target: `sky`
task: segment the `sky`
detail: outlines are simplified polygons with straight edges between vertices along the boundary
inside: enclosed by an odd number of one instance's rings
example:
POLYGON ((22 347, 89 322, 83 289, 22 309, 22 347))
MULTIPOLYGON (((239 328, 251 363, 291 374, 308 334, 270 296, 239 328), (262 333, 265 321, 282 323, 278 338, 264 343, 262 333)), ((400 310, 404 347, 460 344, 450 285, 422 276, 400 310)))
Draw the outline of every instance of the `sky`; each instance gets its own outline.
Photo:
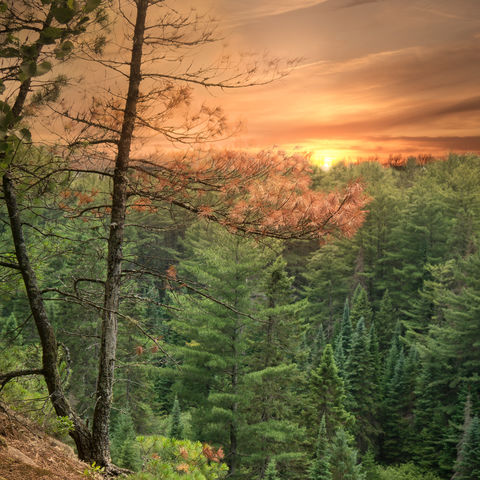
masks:
POLYGON ((285 59, 299 58, 297 66, 286 77, 266 85, 225 92, 209 92, 209 101, 221 104, 230 120, 242 122, 242 132, 227 142, 235 148, 263 149, 278 148, 290 151, 310 151, 320 164, 347 159, 423 154, 444 155, 450 152, 480 152, 480 0, 203 0, 197 3, 199 9, 204 8, 219 20, 225 52, 255 52, 285 59))

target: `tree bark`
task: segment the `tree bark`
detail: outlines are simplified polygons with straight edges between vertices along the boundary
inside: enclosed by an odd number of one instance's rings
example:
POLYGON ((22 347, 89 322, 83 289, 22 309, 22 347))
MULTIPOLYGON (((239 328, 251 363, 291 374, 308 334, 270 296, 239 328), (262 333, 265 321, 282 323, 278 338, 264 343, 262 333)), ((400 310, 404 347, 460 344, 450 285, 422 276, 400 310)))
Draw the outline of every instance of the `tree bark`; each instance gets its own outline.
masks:
POLYGON ((83 460, 91 461, 91 435, 85 424, 72 409, 64 393, 57 365, 58 355, 58 346, 54 330, 49 321, 37 280, 28 255, 13 182, 11 175, 7 172, 3 177, 4 196, 8 211, 10 224, 17 260, 23 279, 32 314, 40 339, 42 347, 42 372, 44 376, 51 401, 57 415, 69 417, 73 422, 74 428, 70 433, 77 447, 79 457, 83 460))
POLYGON ((108 242, 107 275, 105 284, 104 307, 104 312, 102 316, 102 326, 99 363, 99 371, 97 380, 96 399, 93 421, 93 442, 95 459, 98 464, 106 466, 110 465, 109 430, 109 419, 113 396, 113 388, 118 326, 117 311, 118 313, 123 253, 124 231, 127 196, 127 176, 129 164, 131 144, 137 113, 137 107, 141 77, 141 68, 146 16, 150 0, 138 0, 130 66, 129 85, 125 107, 121 135, 119 141, 113 181, 113 191, 109 237, 108 242))

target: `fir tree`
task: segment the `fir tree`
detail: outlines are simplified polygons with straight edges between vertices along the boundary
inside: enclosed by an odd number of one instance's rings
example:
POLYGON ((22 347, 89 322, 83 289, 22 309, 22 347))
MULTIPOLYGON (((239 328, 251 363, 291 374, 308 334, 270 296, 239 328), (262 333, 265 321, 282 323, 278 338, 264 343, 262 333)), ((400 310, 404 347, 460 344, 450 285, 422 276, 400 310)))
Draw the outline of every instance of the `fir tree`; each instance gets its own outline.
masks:
POLYGON ((325 420, 325 416, 322 416, 317 440, 315 448, 315 454, 314 459, 309 471, 309 480, 331 480, 332 476, 330 471, 329 452, 329 444, 327 436, 325 420))
POLYGON ((177 396, 175 397, 170 417, 170 432, 169 434, 170 438, 181 439, 183 438, 183 426, 181 420, 181 412, 179 402, 177 396))

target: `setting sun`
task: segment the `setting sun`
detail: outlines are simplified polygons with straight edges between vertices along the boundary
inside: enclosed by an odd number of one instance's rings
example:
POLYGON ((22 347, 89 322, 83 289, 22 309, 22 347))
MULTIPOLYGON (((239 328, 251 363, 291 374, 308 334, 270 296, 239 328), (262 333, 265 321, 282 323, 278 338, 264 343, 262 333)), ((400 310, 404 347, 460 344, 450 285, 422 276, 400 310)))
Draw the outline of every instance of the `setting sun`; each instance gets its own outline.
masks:
POLYGON ((340 160, 340 159, 329 152, 318 150, 312 153, 311 159, 313 164, 322 168, 323 169, 327 170, 340 160))

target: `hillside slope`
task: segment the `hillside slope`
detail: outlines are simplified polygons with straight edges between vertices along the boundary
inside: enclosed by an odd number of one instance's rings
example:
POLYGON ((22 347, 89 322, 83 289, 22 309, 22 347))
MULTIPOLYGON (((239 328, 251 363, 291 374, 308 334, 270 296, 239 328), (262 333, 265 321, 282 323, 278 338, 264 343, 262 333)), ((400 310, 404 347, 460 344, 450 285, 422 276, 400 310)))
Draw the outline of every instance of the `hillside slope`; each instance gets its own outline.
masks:
POLYGON ((72 448, 64 444, 58 440, 42 432, 40 428, 31 422, 0 404, 0 480, 83 480, 87 478, 83 473, 88 466, 84 463, 78 460, 72 448))

